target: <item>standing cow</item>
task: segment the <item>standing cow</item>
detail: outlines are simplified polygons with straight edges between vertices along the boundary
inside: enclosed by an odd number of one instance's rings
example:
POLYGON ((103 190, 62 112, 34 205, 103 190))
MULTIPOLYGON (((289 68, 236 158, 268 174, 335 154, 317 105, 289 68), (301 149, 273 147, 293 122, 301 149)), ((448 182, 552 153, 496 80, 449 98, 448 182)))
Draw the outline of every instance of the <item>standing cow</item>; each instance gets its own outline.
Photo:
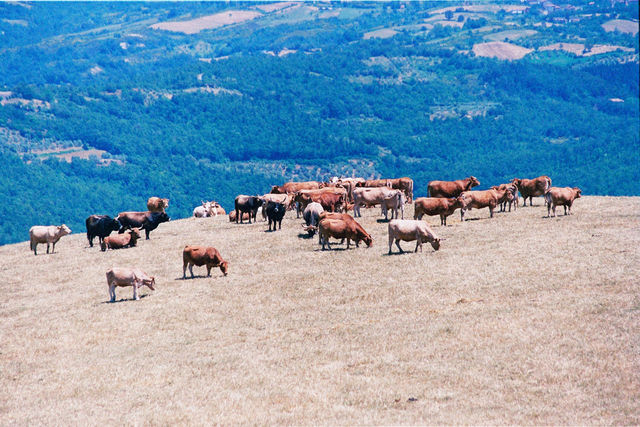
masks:
POLYGON ((530 201, 530 206, 532 206, 532 197, 543 196, 550 187, 551 189, 552 182, 551 178, 547 176, 540 176, 533 179, 522 179, 514 178, 512 181, 517 187, 524 200, 523 206, 526 206, 527 197, 530 201))
POLYGON ((419 247, 422 253, 422 242, 429 242, 436 251, 440 249, 440 239, 430 228, 426 223, 420 220, 396 220, 389 221, 388 229, 389 245, 389 250, 388 254, 392 255, 392 246, 394 241, 401 254, 405 251, 400 247, 399 241, 410 241, 417 240, 416 247, 414 252, 417 252, 419 247))
POLYGON ((430 198, 420 197, 415 200, 414 219, 420 220, 425 214, 430 216, 439 215, 441 220, 441 225, 446 227, 447 217, 453 214, 456 209, 463 207, 464 203, 462 197, 454 198, 444 198, 428 197, 430 198))
POLYGON ((574 200, 581 197, 581 190, 577 187, 572 188, 568 187, 561 188, 559 187, 551 187, 545 194, 545 200, 547 204, 548 212, 548 217, 550 217, 551 210, 553 210, 553 216, 556 217, 556 208, 559 204, 564 207, 564 214, 567 215, 567 207, 568 209, 568 214, 571 215, 571 208, 574 200))
POLYGON ((104 238, 110 235, 112 231, 117 231, 121 228, 121 224, 116 220, 107 215, 92 215, 85 219, 87 234, 87 238, 91 247, 93 247, 93 239, 98 236, 99 240, 99 243, 102 244, 104 238))
POLYGON ((156 229, 160 223, 170 221, 170 217, 164 212, 153 212, 147 211, 145 212, 120 212, 117 218, 121 225, 119 232, 120 235, 126 230, 134 227, 145 230, 146 240, 149 240, 149 235, 151 231, 156 229))
POLYGON ((462 192, 469 191, 474 187, 480 185, 480 182, 473 176, 461 180, 449 181, 430 181, 428 184, 428 191, 429 197, 457 198, 462 192))
POLYGON ((141 270, 137 268, 130 268, 114 267, 105 273, 109 290, 110 302, 115 302, 116 297, 115 290, 115 286, 133 286, 133 300, 139 300, 138 289, 143 286, 147 286, 152 290, 154 290, 155 278, 149 276, 141 270))
POLYGON ((47 243, 47 254, 49 253, 50 245, 52 243, 51 253, 54 253, 55 245, 60 238, 71 233, 71 231, 64 223, 60 226, 34 226, 29 229, 30 241, 30 248, 34 251, 34 255, 37 255, 37 244, 42 243, 47 243))
POLYGON ((271 226, 273 222, 273 231, 276 231, 276 224, 278 225, 278 229, 281 229, 281 223, 284 216, 286 212, 286 208, 284 204, 272 201, 268 201, 266 207, 262 210, 266 211, 266 215, 268 219, 269 227, 269 231, 271 231, 271 226))
POLYGON ((252 218, 255 222, 258 209, 263 205, 264 201, 260 197, 254 196, 240 195, 236 197, 234 202, 236 214, 236 223, 242 223, 243 217, 242 213, 249 213, 249 224, 251 224, 251 220, 252 218))
POLYGON ((218 266, 225 277, 228 273, 228 261, 223 260, 218 250, 214 247, 210 247, 191 245, 187 245, 183 250, 183 279, 186 279, 186 270, 188 266, 192 278, 194 278, 193 270, 193 266, 201 266, 206 265, 207 271, 207 277, 211 277, 211 269, 218 266))

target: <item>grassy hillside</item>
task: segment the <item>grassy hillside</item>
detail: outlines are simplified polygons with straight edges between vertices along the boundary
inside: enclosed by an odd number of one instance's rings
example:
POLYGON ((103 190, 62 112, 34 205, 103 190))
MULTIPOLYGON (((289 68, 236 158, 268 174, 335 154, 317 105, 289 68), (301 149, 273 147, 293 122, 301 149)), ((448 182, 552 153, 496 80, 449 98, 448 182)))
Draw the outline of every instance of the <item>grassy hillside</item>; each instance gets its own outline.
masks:
POLYGON ((172 199, 174 218, 187 217, 202 199, 215 199, 229 210, 237 193, 263 193, 273 185, 292 180, 326 179, 334 175, 373 177, 413 177, 417 194, 425 194, 428 180, 457 179, 473 174, 489 186, 518 177, 551 176, 555 182, 578 186, 590 195, 638 195, 640 152, 638 34, 628 30, 638 23, 638 7, 621 2, 566 0, 561 9, 548 11, 540 4, 473 2, 335 2, 259 4, 238 2, 60 3, 0 3, 0 160, 4 172, 0 177, 0 244, 20 241, 31 225, 65 222, 78 229, 88 215, 143 209, 146 199, 153 195, 172 199))
POLYGON ((574 215, 548 219, 540 197, 535 205, 488 219, 487 209, 469 212, 470 221, 461 224, 457 212, 443 228, 434 217, 427 220, 444 240, 440 251, 387 256, 387 224, 378 220, 378 209, 367 210, 361 222, 374 238, 374 247, 321 252, 316 240, 302 237, 300 221, 288 212, 280 232, 266 233, 266 224, 234 225, 224 218, 179 220, 163 224, 136 248, 103 253, 89 246, 81 230, 60 240, 55 254, 33 256, 26 242, 1 246, 0 321, 0 412, 3 423, 70 424, 88 421, 93 424, 329 424, 640 424, 640 359, 639 354, 640 198, 586 196, 575 202, 574 215), (138 266, 157 278, 156 291, 145 290, 140 301, 131 301, 131 289, 117 289, 118 301, 110 305, 104 273, 113 266, 138 266), (195 279, 182 280, 181 250, 187 244, 215 245, 231 265, 227 278, 216 269, 210 279, 200 268, 195 279))

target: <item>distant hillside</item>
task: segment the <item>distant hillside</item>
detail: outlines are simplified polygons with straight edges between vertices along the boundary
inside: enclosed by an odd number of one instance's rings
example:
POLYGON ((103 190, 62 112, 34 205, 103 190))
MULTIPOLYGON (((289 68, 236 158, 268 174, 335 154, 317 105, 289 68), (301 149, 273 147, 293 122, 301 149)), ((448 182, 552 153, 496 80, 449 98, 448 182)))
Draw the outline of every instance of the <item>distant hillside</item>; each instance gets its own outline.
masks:
POLYGON ((428 180, 477 176, 485 188, 518 177, 550 175, 558 185, 579 185, 587 194, 638 195, 640 154, 638 33, 629 30, 638 20, 637 3, 572 0, 556 6, 532 0, 525 2, 310 2, 42 3, 0 2, 0 160, 6 171, 0 178, 0 194, 5 202, 0 207, 0 244, 23 240, 31 224, 63 223, 80 230, 87 215, 144 209, 148 196, 170 197, 174 217, 187 217, 202 199, 217 200, 228 210, 238 193, 266 193, 271 185, 291 180, 326 179, 334 175, 374 177, 412 176, 417 195, 425 195, 428 180))

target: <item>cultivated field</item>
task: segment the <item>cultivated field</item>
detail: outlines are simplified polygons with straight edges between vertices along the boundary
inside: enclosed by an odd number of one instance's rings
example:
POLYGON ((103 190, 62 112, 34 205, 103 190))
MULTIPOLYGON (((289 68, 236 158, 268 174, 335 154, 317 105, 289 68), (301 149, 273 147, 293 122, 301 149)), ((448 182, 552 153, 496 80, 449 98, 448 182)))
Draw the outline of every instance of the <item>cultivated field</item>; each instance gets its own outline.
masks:
POLYGON ((533 50, 524 47, 509 43, 495 41, 497 42, 491 42, 476 44, 473 47, 473 51, 476 56, 483 57, 493 57, 504 60, 512 60, 521 59, 533 50))
POLYGON ((315 239, 301 237, 300 221, 288 212, 281 231, 267 234, 265 222, 241 226, 229 223, 225 218, 180 220, 160 225, 139 247, 103 253, 88 246, 83 233, 63 237, 53 255, 32 256, 27 242, 0 247, 0 424, 280 424, 315 425, 410 424, 532 424, 639 425, 640 415, 640 198, 584 197, 574 203, 574 215, 548 219, 541 197, 530 207, 488 219, 488 210, 470 211, 468 221, 461 225, 458 212, 449 218, 449 227, 432 227, 445 241, 437 253, 426 244, 424 253, 387 256, 387 224, 377 221, 378 209, 368 209, 361 223, 374 236, 374 247, 321 252, 315 239), (137 265, 156 277, 156 291, 144 289, 141 301, 131 301, 132 289, 117 289, 118 302, 109 304, 105 273, 113 265, 137 265), (199 277, 182 281, 181 251, 186 244, 213 244, 231 264, 227 278, 215 269, 212 278, 204 278, 204 267, 194 269, 199 277))

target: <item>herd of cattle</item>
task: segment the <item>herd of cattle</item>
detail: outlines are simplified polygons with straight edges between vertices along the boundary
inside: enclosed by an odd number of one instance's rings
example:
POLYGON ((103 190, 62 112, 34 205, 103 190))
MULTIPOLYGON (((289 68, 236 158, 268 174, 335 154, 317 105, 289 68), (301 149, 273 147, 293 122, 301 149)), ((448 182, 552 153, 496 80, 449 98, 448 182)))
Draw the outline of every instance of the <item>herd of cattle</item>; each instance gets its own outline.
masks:
MULTIPOLYGON (((488 208, 491 218, 499 205, 501 211, 518 209, 518 191, 526 204, 528 198, 532 206, 533 197, 544 196, 548 216, 556 216, 556 206, 564 206, 565 215, 570 214, 573 201, 582 195, 578 187, 552 187, 551 177, 543 176, 532 179, 514 179, 509 183, 493 186, 487 190, 477 191, 471 189, 481 184, 474 176, 455 181, 431 181, 428 185, 428 197, 413 198, 413 179, 407 178, 366 180, 361 178, 334 178, 328 182, 289 182, 281 186, 273 186, 270 193, 259 196, 240 195, 235 198, 233 211, 229 212, 229 221, 237 223, 256 221, 259 212, 269 225, 269 231, 280 229, 285 212, 295 209, 297 217, 303 216, 305 231, 311 236, 318 234, 322 250, 331 249, 329 238, 347 240, 348 249, 352 240, 357 248, 362 240, 370 248, 374 240, 354 218, 361 217, 361 208, 379 206, 386 220, 391 216, 388 226, 388 242, 390 255, 394 242, 401 253, 400 241, 416 241, 415 253, 428 241, 435 251, 439 249, 441 240, 422 219, 424 215, 440 217, 441 225, 446 226, 447 218, 460 208, 462 222, 467 210, 488 208), (414 203, 414 220, 404 219, 404 207, 406 203, 414 203), (349 209, 353 211, 353 216, 348 214, 349 209)), ((98 237, 101 250, 135 247, 143 229, 147 240, 151 231, 170 219, 165 210, 169 205, 169 200, 151 196, 147 203, 147 212, 122 212, 115 218, 105 215, 90 215, 85 222, 89 246, 93 247, 93 238, 98 237), (119 234, 110 236, 114 230, 119 234)), ((188 266, 193 279, 193 266, 206 266, 208 278, 212 268, 219 268, 226 277, 229 263, 223 259, 216 248, 188 245, 183 250, 183 279, 188 266)), ((115 286, 133 286, 133 299, 139 299, 137 289, 144 285, 154 290, 155 279, 137 268, 114 268, 106 273, 111 301, 115 300, 115 286)), ((30 246, 36 256, 38 243, 47 243, 47 253, 54 251, 56 242, 63 236, 72 232, 65 224, 58 226, 33 226, 30 230, 30 246)), ((215 201, 204 202, 193 209, 193 216, 199 218, 226 215, 224 209, 215 201)))

